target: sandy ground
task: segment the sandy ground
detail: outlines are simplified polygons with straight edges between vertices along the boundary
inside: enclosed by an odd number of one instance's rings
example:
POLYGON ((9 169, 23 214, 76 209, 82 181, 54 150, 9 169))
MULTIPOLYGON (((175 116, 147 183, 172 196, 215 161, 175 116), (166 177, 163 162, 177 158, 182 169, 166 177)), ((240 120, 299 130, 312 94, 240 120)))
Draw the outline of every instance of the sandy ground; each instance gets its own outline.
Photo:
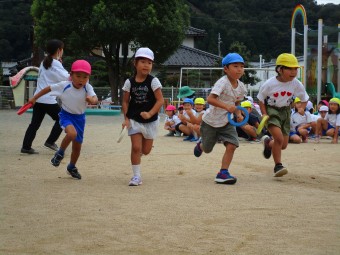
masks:
POLYGON ((214 184, 214 180, 225 147, 218 143, 211 154, 204 154, 198 159, 192 155, 194 144, 175 137, 164 137, 165 131, 161 128, 152 153, 142 159, 143 186, 131 187, 127 185, 132 173, 129 160, 130 142, 128 136, 118 145, 116 141, 120 128, 122 117, 88 116, 82 153, 77 165, 83 177, 81 181, 70 178, 65 172, 70 150, 59 168, 53 167, 49 161, 53 153, 42 146, 52 126, 52 121, 46 117, 32 146, 41 153, 37 155, 20 155, 22 139, 31 117, 28 112, 19 117, 14 110, 1 110, 0 115, 0 194, 1 201, 0 216, 0 254, 199 254, 340 254, 340 144, 330 144, 330 140, 322 140, 321 144, 290 144, 283 155, 283 162, 288 166, 289 174, 281 178, 272 177, 273 161, 262 158, 262 144, 242 142, 236 152, 230 169, 232 174, 238 177, 238 183, 232 186, 214 184))

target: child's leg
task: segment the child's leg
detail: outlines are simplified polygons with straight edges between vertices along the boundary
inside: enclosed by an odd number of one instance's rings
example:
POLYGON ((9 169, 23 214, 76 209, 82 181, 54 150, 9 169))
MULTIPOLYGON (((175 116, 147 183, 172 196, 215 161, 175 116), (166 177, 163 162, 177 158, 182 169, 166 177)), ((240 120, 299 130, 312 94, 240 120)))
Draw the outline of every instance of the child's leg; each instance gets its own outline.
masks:
POLYGON ((82 145, 81 143, 74 141, 72 143, 72 151, 70 159, 70 164, 74 165, 75 166, 80 155, 80 153, 82 145))
POLYGON ((140 165, 141 161, 142 145, 142 143, 143 137, 141 133, 137 133, 130 136, 132 145, 131 148, 131 164, 134 165, 140 165))
POLYGON ((302 142, 302 139, 296 134, 291 135, 289 138, 289 142, 290 140, 293 144, 294 143, 298 144, 302 142))
POLYGON ((221 165, 221 169, 229 169, 229 167, 233 158, 234 153, 237 147, 233 144, 229 143, 227 143, 225 152, 223 156, 221 165))
MULTIPOLYGON (((283 149, 284 141, 284 137, 280 128, 274 125, 270 125, 269 128, 268 128, 274 140, 270 141, 269 145, 272 149, 272 153, 275 164, 281 163, 281 150, 283 149)), ((287 142, 288 144, 288 139, 289 137, 287 135, 287 142)), ((286 144, 285 148, 287 146, 286 144)))

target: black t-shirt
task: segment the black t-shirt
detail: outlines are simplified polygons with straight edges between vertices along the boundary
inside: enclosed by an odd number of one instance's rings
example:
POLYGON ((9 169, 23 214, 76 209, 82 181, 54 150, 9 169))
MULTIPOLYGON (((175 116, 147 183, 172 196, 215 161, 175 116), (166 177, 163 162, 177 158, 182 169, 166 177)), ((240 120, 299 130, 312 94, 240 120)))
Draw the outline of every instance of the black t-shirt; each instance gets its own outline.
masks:
POLYGON ((149 74, 146 79, 142 82, 136 82, 134 77, 129 79, 131 84, 130 93, 130 98, 129 105, 127 113, 127 117, 141 123, 147 123, 152 122, 158 119, 158 112, 149 119, 143 119, 140 115, 141 112, 147 112, 151 110, 156 103, 156 99, 153 91, 151 86, 152 80, 155 78, 149 74))

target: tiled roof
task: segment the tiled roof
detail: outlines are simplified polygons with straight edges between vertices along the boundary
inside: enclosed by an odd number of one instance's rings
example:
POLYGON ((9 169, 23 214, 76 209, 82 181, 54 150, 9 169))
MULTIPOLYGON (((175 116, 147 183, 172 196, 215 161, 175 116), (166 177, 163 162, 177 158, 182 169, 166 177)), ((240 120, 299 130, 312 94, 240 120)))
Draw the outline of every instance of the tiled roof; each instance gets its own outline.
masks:
POLYGON ((219 56, 203 51, 193 48, 182 45, 174 52, 174 54, 167 59, 162 65, 170 67, 211 67, 216 66, 216 63, 220 64, 221 58, 219 56))
POLYGON ((190 28, 189 26, 186 32, 186 36, 192 36, 199 37, 197 36, 202 37, 203 37, 207 35, 207 32, 206 34, 205 30, 195 28, 190 26, 190 28))

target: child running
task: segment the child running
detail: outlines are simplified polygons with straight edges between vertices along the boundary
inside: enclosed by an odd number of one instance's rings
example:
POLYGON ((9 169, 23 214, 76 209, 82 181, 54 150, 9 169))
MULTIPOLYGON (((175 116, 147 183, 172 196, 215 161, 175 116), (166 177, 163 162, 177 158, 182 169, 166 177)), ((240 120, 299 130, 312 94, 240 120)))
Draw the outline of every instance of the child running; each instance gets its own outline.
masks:
POLYGON ((237 178, 229 174, 229 167, 233 158, 234 153, 239 144, 236 128, 228 123, 227 112, 235 113, 236 111, 238 116, 241 112, 235 108, 247 93, 246 86, 239 80, 244 73, 244 60, 238 53, 230 53, 222 59, 222 65, 226 74, 215 83, 207 100, 210 106, 206 111, 203 116, 200 130, 201 134, 201 141, 199 141, 194 149, 194 155, 199 158, 204 150, 205 153, 210 153, 217 142, 221 141, 224 145, 226 149, 222 159, 221 167, 214 181, 219 184, 234 184, 237 182, 237 178))
POLYGON ((150 75, 153 66, 154 54, 149 48, 139 48, 136 52, 134 61, 135 71, 135 75, 125 81, 123 88, 124 93, 123 98, 122 107, 125 119, 121 127, 128 127, 128 134, 131 139, 131 160, 133 175, 129 183, 129 186, 137 186, 142 184, 141 171, 141 166, 140 168, 142 154, 146 155, 150 153, 152 148, 153 142, 157 134, 157 130, 159 123, 158 113, 164 102, 163 96, 161 90, 162 86, 159 79, 150 75))
POLYGON ((66 135, 62 141, 60 147, 51 160, 53 166, 58 167, 64 157, 65 151, 72 141, 72 151, 70 161, 67 167, 67 173, 71 175, 74 178, 81 179, 81 176, 77 169, 76 164, 80 155, 81 147, 83 142, 83 138, 86 118, 85 115, 86 103, 95 104, 99 101, 92 87, 88 82, 91 72, 91 66, 86 60, 77 60, 72 64, 70 76, 73 81, 66 81, 51 85, 43 89, 28 101, 34 104, 38 98, 50 92, 53 95, 59 97, 62 103, 61 108, 62 108, 59 114, 60 121, 60 125, 65 131, 66 135))
POLYGON ((264 149, 263 154, 266 159, 269 159, 272 153, 275 164, 274 171, 274 177, 280 177, 288 173, 287 168, 281 164, 281 154, 282 150, 286 149, 288 144, 290 128, 291 111, 290 106, 293 101, 293 96, 298 96, 301 100, 301 108, 305 109, 307 102, 309 98, 302 83, 296 79, 299 66, 295 55, 284 53, 279 55, 276 61, 276 66, 275 70, 278 75, 267 80, 260 88, 258 95, 259 103, 263 118, 266 115, 270 116, 267 122, 267 129, 272 136, 273 140, 267 136, 263 136, 264 149))

